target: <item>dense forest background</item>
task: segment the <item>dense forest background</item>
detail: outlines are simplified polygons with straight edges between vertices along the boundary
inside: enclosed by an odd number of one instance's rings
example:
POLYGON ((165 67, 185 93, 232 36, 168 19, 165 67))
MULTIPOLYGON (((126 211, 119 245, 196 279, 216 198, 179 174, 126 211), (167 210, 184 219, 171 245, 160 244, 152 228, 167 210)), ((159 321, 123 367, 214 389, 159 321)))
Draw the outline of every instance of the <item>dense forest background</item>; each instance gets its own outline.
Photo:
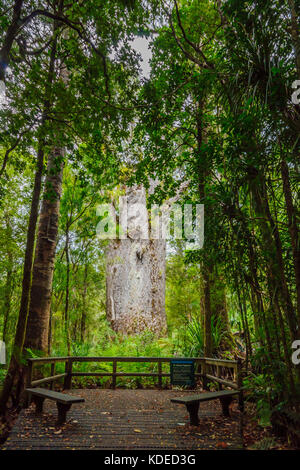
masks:
POLYGON ((292 363, 292 344, 300 338, 299 156, 300 106, 292 97, 300 76, 300 4, 292 0, 217 0, 81 1, 53 0, 39 1, 0 1, 0 77, 5 86, 0 113, 0 336, 7 344, 9 365, 0 369, 3 388, 1 403, 2 412, 11 399, 17 405, 24 380, 24 359, 29 356, 50 355, 114 355, 242 357, 245 361, 245 385, 256 401, 260 415, 269 419, 272 413, 285 406, 292 412, 299 402, 300 367, 292 363), (190 182, 177 203, 202 203, 205 207, 205 239, 203 250, 185 251, 183 242, 173 239, 167 244, 166 304, 168 335, 158 338, 150 330, 134 337, 116 333, 106 319, 106 242, 96 237, 97 205, 117 197, 125 186, 142 185, 148 189, 150 178, 160 182, 148 201, 160 204, 177 194, 183 180, 190 182), (137 38, 146 38, 152 52, 150 77, 143 76, 141 57, 131 44, 137 38))

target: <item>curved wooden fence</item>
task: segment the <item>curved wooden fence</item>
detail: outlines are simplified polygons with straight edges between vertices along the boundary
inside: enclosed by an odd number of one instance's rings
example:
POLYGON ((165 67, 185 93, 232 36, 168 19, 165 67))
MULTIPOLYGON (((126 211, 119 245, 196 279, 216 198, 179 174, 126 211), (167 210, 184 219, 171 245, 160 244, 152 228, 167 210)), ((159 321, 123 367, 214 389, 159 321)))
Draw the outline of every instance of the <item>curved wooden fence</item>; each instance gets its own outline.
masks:
POLYGON ((192 360, 195 362, 195 377, 202 378, 204 387, 206 389, 209 382, 215 382, 219 384, 219 389, 223 386, 235 389, 241 389, 242 385, 242 365, 241 361, 200 357, 193 358, 165 357, 80 357, 72 356, 74 357, 54 357, 32 358, 28 359, 28 367, 29 371, 28 376, 27 387, 33 387, 45 384, 50 384, 51 389, 54 382, 64 378, 64 389, 72 389, 72 377, 112 377, 112 388, 117 388, 117 377, 152 377, 157 380, 158 387, 162 389, 162 381, 163 377, 170 377, 170 373, 163 372, 163 363, 170 363, 173 359, 192 360), (157 363, 157 372, 128 372, 118 371, 118 365, 122 363, 157 363), (111 363, 112 367, 111 372, 94 371, 88 372, 84 372, 76 371, 76 364, 83 363, 111 363), (42 378, 34 379, 34 370, 35 366, 49 364, 51 365, 50 375, 42 378), (59 374, 55 373, 56 363, 65 363, 65 372, 59 374))

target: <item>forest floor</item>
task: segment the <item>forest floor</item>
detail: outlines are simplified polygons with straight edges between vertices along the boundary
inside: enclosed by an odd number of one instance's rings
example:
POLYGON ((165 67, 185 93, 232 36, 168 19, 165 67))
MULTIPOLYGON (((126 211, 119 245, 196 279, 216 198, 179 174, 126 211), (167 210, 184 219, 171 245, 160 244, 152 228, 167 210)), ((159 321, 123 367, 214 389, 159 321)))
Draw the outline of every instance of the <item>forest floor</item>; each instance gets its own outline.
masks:
POLYGON ((218 401, 202 403, 199 410, 200 426, 190 426, 185 406, 170 403, 170 398, 183 395, 190 392, 179 391, 139 390, 129 390, 78 389, 71 392, 85 398, 85 404, 73 405, 68 415, 67 423, 58 429, 55 424, 57 414, 55 402, 46 400, 43 415, 36 417, 33 405, 26 410, 22 410, 1 450, 15 450, 24 449, 28 450, 91 449, 123 450, 150 449, 213 450, 255 448, 255 441, 261 446, 276 449, 285 449, 284 444, 273 438, 267 429, 260 428, 250 415, 244 418, 243 439, 241 432, 241 416, 235 403, 232 405, 231 418, 224 418, 221 414, 221 408, 218 401))

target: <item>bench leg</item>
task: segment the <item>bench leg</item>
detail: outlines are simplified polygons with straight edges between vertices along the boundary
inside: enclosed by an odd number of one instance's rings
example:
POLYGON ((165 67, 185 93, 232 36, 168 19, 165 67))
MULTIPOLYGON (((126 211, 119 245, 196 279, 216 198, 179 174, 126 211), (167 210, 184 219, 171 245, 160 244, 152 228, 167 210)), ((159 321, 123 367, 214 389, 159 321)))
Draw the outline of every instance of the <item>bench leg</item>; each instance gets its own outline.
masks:
POLYGON ((195 403, 186 404, 187 411, 189 412, 190 420, 190 425, 194 425, 195 426, 199 425, 199 419, 198 414, 199 406, 199 402, 195 403))
POLYGON ((41 414, 43 412, 43 408, 44 398, 42 397, 34 396, 33 395, 32 400, 35 404, 36 408, 36 412, 37 414, 41 414))
POLYGON ((241 391, 239 395, 238 401, 239 405, 238 407, 241 412, 244 412, 244 404, 243 391, 241 391))
POLYGON ((230 397, 226 396, 228 397, 221 397, 220 400, 220 404, 221 402, 223 416, 228 417, 230 416, 229 407, 233 399, 229 396, 230 397))
POLYGON ((56 424, 58 427, 66 422, 66 415, 69 410, 70 410, 71 406, 71 404, 65 404, 57 402, 58 416, 58 418, 56 424))

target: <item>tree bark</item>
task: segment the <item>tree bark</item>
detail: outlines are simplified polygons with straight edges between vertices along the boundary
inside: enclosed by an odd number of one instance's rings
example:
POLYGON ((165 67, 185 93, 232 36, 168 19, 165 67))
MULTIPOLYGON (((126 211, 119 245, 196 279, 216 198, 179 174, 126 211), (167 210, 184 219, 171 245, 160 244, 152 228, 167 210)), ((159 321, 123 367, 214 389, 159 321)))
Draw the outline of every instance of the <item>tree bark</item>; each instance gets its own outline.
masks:
POLYGON ((22 9, 24 1, 22 0, 15 0, 13 11, 12 21, 8 27, 7 32, 4 39, 3 45, 0 51, 0 81, 4 81, 5 77, 5 71, 9 63, 9 57, 12 45, 17 33, 19 27, 19 23, 22 9))
POLYGON ((62 186, 64 150, 59 147, 53 149, 49 157, 48 162, 47 175, 45 185, 45 192, 40 217, 35 258, 33 268, 30 305, 29 310, 25 342, 23 347, 32 349, 47 354, 48 346, 48 337, 52 287, 56 246, 58 227, 60 202, 62 186))
POLYGON ((282 160, 281 165, 281 173, 282 177, 285 200, 286 209, 288 217, 290 238, 291 238, 292 249, 294 269, 295 273, 296 284, 297 306, 297 313, 299 326, 300 328, 300 255, 299 234, 296 208, 295 208, 293 203, 292 194, 289 177, 289 173, 288 166, 285 160, 282 160))
POLYGON ((81 323, 80 333, 81 335, 81 342, 83 343, 85 339, 86 329, 86 317, 87 319, 86 308, 87 287, 88 269, 88 263, 86 263, 84 269, 84 279, 83 298, 82 310, 81 323))
POLYGON ((258 224, 260 228, 263 248, 266 261, 275 290, 278 290, 285 314, 290 330, 292 339, 297 339, 298 333, 296 316, 289 291, 285 273, 281 241, 278 228, 273 219, 270 210, 264 176, 254 168, 249 168, 249 175, 251 180, 250 187, 253 198, 253 206, 258 219, 258 224))
POLYGON ((297 16, 297 14, 294 0, 288 0, 291 12, 291 34, 293 42, 295 53, 296 65, 298 77, 300 80, 300 45, 299 26, 297 16))
POLYGON ((66 232, 66 242, 65 246, 66 262, 66 280, 65 301, 64 322, 65 332, 67 345, 68 355, 72 354, 71 353, 70 343, 69 322, 69 297, 70 291, 69 287, 70 281, 70 267, 69 246, 69 226, 67 221, 66 232))
MULTIPOLYGON (((29 221, 27 232, 27 238, 24 263, 22 287, 22 292, 20 308, 11 359, 6 377, 4 383, 0 401, 0 414, 4 414, 5 410, 15 382, 20 383, 17 387, 17 393, 23 387, 24 381, 24 369, 22 366, 22 355, 27 321, 32 264, 35 236, 36 225, 38 216, 38 209, 40 196, 44 154, 43 149, 41 146, 38 152, 37 167, 31 205, 29 221)), ((16 394, 13 402, 17 403, 19 398, 16 394)))
POLYGON ((3 319, 4 317, 3 326, 2 337, 4 342, 6 343, 7 341, 7 337, 8 323, 11 307, 12 290, 13 284, 13 258, 11 252, 9 252, 8 255, 8 263, 6 275, 6 279, 4 291, 3 319))

